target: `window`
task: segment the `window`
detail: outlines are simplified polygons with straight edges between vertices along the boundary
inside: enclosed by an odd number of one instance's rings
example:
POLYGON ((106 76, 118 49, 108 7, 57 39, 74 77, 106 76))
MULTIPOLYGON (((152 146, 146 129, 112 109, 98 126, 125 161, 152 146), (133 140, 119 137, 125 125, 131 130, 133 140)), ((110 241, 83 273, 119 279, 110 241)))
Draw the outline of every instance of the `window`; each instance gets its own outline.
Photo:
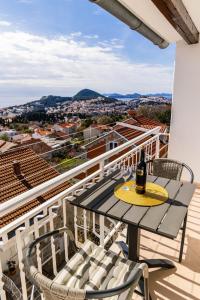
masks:
POLYGON ((111 150, 117 147, 118 145, 118 143, 116 142, 110 142, 109 145, 109 150, 111 150))

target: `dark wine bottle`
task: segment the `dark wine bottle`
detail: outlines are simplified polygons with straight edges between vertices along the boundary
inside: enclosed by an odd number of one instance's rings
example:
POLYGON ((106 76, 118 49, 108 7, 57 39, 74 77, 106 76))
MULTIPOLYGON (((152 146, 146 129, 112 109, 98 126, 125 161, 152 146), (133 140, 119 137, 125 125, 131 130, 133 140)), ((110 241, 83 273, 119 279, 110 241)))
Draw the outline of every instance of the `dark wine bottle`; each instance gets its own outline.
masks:
POLYGON ((146 176, 147 178, 146 170, 145 153, 144 149, 142 149, 141 152, 141 159, 137 167, 136 172, 136 192, 139 194, 143 194, 145 193, 146 185, 146 176))

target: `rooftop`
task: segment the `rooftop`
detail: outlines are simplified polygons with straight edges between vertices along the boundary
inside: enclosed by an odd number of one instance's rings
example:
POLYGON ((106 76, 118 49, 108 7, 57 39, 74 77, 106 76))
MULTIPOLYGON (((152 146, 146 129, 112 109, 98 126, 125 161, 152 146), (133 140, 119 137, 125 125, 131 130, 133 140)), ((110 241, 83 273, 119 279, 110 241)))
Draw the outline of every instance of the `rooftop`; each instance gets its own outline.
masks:
MULTIPOLYGON (((0 186, 0 203, 4 203, 18 195, 39 185, 42 183, 59 175, 59 173, 42 158, 32 150, 29 148, 24 148, 17 150, 19 149, 12 150, 8 153, 0 155, 0 175, 1 179, 0 186)), ((11 222, 22 215, 26 213, 37 206, 43 203, 58 193, 62 191, 68 187, 69 183, 66 182, 47 193, 45 193, 41 196, 36 198, 14 210, 8 214, 2 217, 0 221, 0 228, 11 222)))

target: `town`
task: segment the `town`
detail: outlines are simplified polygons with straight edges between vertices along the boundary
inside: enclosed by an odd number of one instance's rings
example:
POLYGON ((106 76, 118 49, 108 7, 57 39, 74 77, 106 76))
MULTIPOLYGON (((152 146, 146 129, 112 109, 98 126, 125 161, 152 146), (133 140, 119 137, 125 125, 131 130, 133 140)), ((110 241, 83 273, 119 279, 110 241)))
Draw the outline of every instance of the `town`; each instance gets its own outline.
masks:
POLYGON ((200 269, 198 248, 200 249, 200 222, 199 111, 198 103, 200 63, 200 1, 178 0, 145 0, 141 1, 121 0, 67 0, 53 1, 15 0, 11 1, 1 0, 0 5, 1 76, 0 103, 0 300, 84 300, 88 299, 133 300, 200 300, 200 269))
MULTIPOLYGON (((117 123, 132 118, 134 113, 134 118, 136 125, 142 126, 146 125, 154 119, 155 125, 161 125, 167 128, 170 122, 170 99, 160 96, 138 96, 133 99, 117 99, 111 96, 107 97, 91 90, 84 89, 72 97, 61 97, 51 96, 43 97, 39 100, 24 104, 7 108, 0 109, 0 153, 5 154, 11 151, 27 147, 32 149, 35 153, 43 156, 48 162, 54 166, 58 165, 57 169, 61 172, 65 171, 84 162, 87 158, 86 145, 92 141, 105 135, 113 131, 117 123), (137 120, 137 115, 146 117, 146 121, 141 124, 137 120)), ((112 139, 111 144, 114 142, 112 139)))

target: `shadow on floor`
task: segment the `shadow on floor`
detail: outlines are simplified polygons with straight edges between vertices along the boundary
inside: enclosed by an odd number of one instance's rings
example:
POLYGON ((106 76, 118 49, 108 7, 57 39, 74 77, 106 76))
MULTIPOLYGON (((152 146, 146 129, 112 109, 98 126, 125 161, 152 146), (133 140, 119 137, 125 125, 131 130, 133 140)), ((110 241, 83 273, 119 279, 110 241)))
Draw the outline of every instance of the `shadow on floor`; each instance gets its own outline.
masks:
MULTIPOLYGON (((152 300, 167 300, 165 299, 174 300, 186 300, 184 299, 193 300, 199 300, 200 298, 190 293, 193 289, 193 285, 196 285, 200 292, 200 282, 195 281, 195 277, 191 278, 191 276, 187 275, 187 269, 184 274, 184 272, 180 270, 181 266, 188 269, 191 275, 191 271, 196 273, 200 273, 200 258, 199 254, 200 244, 200 239, 197 239, 188 235, 186 237, 187 241, 187 245, 185 254, 181 265, 177 264, 177 269, 165 270, 164 269, 160 270, 155 270, 150 272, 150 288, 151 292, 152 300), (183 284, 187 284, 192 287, 187 290, 187 287, 183 284), (169 276, 171 277, 169 281, 169 276)), ((142 248, 146 250, 163 256, 163 253, 159 253, 158 251, 152 250, 148 247, 142 246, 142 248)), ((175 260, 175 258, 165 253, 164 256, 172 260, 175 260)))
POLYGON ((195 239, 197 238, 192 237, 189 235, 187 235, 188 245, 188 246, 186 249, 185 258, 182 263, 185 267, 187 267, 191 270, 195 272, 200 273, 200 257, 199 253, 200 247, 200 239, 195 239))
MULTIPOLYGON (((174 278, 177 274, 178 278, 180 276, 176 273, 176 269, 172 269, 170 270, 160 270, 152 271, 150 274, 150 289, 152 300, 167 300, 165 299, 174 300, 183 300, 187 299, 194 300, 199 300, 199 296, 198 298, 192 295, 184 289, 184 290, 179 288, 176 283, 176 279, 173 284, 167 280, 167 276, 174 275, 174 278)), ((186 280, 188 279, 186 278, 182 278, 186 280)))

